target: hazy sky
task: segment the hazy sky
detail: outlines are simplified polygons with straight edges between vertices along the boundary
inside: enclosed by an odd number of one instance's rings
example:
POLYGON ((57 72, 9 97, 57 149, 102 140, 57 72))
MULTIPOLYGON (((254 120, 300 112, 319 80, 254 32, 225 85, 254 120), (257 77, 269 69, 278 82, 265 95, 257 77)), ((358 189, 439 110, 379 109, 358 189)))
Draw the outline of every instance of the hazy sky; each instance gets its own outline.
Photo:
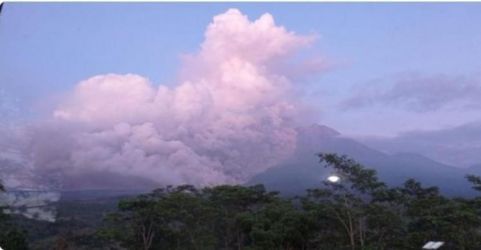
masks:
POLYGON ((230 3, 214 4, 146 3, 140 4, 48 3, 5 3, 0 19, 0 159, 7 159, 0 176, 8 186, 54 185, 49 180, 65 187, 77 185, 92 186, 103 183, 103 177, 91 184, 92 176, 127 176, 164 184, 186 184, 207 185, 223 183, 242 183, 269 168, 280 164, 293 155, 298 147, 298 128, 313 123, 325 124, 373 148, 387 153, 412 152, 458 167, 480 166, 481 160, 481 27, 481 4, 410 4, 284 3, 230 3), (31 177, 26 184, 24 176, 31 177))
POLYGON ((321 109, 316 120, 349 135, 395 135, 401 131, 443 129, 481 120, 481 77, 480 73, 481 43, 481 4, 394 4, 390 3, 368 4, 327 3, 294 4, 282 3, 162 4, 158 3, 140 4, 86 4, 5 3, 0 19, 0 98, 4 116, 30 119, 50 109, 56 99, 72 89, 79 82, 97 74, 116 73, 135 73, 147 78, 154 84, 172 85, 177 77, 182 55, 196 52, 204 38, 205 27, 211 22, 212 17, 236 7, 252 20, 267 12, 274 17, 276 24, 301 35, 313 35, 317 37, 309 52, 320 55, 329 67, 317 75, 299 79, 293 83, 303 90, 305 101, 321 109), (20 114, 12 115, 12 107, 20 109, 20 114))

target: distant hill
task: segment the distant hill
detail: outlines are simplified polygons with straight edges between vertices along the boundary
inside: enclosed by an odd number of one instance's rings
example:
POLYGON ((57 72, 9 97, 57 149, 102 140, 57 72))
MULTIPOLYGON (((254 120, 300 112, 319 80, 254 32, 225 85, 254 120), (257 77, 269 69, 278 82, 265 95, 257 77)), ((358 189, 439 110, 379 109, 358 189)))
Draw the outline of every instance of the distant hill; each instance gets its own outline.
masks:
POLYGON ((316 154, 320 152, 344 154, 354 159, 369 168, 377 170, 379 178, 390 185, 399 185, 409 178, 414 178, 420 181, 425 185, 434 185, 440 187, 441 191, 449 195, 472 196, 474 192, 464 177, 468 173, 481 173, 481 168, 463 169, 440 163, 418 154, 408 153, 389 155, 373 149, 352 139, 343 136, 337 131, 324 125, 314 125, 299 129, 297 150, 293 156, 285 162, 253 177, 248 184, 264 183, 269 189, 277 190, 289 195, 302 193, 308 188, 319 186, 321 181, 329 175, 329 170, 322 167, 319 163, 316 154))

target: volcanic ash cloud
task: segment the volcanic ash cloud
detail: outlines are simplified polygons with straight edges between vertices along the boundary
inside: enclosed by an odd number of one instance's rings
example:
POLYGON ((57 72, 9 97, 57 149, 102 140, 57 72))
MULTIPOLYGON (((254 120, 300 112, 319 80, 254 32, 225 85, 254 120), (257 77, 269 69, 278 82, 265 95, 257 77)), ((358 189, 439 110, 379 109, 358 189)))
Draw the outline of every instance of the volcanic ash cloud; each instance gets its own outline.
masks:
POLYGON ((222 183, 239 183, 285 159, 294 149, 296 141, 295 127, 303 108, 295 96, 289 77, 281 71, 282 65, 288 64, 298 50, 308 45, 313 39, 308 36, 299 36, 276 24, 269 13, 252 22, 238 10, 232 9, 215 17, 205 32, 205 39, 197 53, 186 57, 180 73, 181 82, 172 88, 164 86, 155 87, 147 78, 133 74, 122 75, 114 74, 98 75, 81 82, 69 94, 67 100, 57 107, 51 120, 35 126, 31 131, 28 152, 39 174, 52 174, 66 176, 73 176, 97 171, 146 178, 160 184, 175 184, 188 183, 198 185, 208 185, 222 183))

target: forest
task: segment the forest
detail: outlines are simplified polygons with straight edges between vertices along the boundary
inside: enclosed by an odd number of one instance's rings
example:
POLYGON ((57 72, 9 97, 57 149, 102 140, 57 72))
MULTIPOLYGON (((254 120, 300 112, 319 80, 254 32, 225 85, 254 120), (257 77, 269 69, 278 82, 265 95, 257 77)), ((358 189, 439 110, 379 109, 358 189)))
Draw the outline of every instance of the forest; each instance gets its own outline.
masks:
MULTIPOLYGON (((320 167, 327 168, 341 178, 338 182, 320 181, 318 187, 308 190, 302 195, 287 197, 258 185, 251 186, 233 185, 210 186, 201 188, 188 185, 162 187, 145 194, 124 197, 108 201, 98 201, 94 204, 64 203, 59 205, 60 213, 56 222, 39 222, 0 213, 0 247, 6 250, 25 249, 127 249, 138 250, 161 249, 243 249, 248 250, 261 249, 292 250, 323 249, 370 250, 393 249, 420 249, 427 241, 441 241, 446 243, 439 249, 481 249, 481 197, 449 197, 441 193, 437 187, 427 187, 413 179, 406 180, 402 186, 390 187, 377 177, 376 171, 365 167, 348 157, 335 154, 319 154, 320 167), (62 210, 71 214, 62 216, 62 210)), ((481 191, 481 177, 469 175, 465 177, 475 190, 481 191)))

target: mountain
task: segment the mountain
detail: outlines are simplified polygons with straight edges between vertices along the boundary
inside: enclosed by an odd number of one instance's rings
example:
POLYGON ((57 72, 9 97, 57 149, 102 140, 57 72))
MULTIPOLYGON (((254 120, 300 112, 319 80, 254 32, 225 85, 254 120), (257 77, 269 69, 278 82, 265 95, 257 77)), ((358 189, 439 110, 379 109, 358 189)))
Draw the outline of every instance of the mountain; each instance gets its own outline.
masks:
MULTIPOLYGON (((365 166, 376 170, 381 180, 391 185, 399 185, 409 178, 415 178, 426 186, 438 186, 445 194, 452 195, 469 196, 475 194, 464 177, 467 174, 481 175, 481 165, 477 165, 470 168, 459 168, 438 162, 416 153, 387 154, 369 147, 351 138, 344 136, 334 129, 321 125, 298 128, 298 137, 296 150, 290 158, 282 163, 267 170, 253 177, 247 184, 261 183, 271 190, 278 190, 285 194, 304 194, 305 189, 319 186, 324 179, 330 174, 330 170, 322 167, 318 161, 317 153, 336 153, 349 156, 365 166)), ((158 184, 138 178, 99 172, 70 176, 65 176, 63 191, 70 191, 83 190, 88 185, 93 193, 98 193, 116 191, 132 190, 137 193, 141 190, 149 190, 155 188, 158 184)), ((0 179, 10 189, 24 190, 41 187, 52 187, 52 184, 40 176, 36 175, 28 161, 16 150, 1 149, 0 154, 0 179)), ((73 197, 81 196, 85 193, 73 193, 73 197)))
POLYGON ((476 164, 478 165, 474 165, 466 169, 466 171, 469 175, 470 174, 481 176, 481 164, 476 164))
POLYGON ((268 188, 289 195, 302 194, 308 188, 316 187, 330 174, 330 170, 322 167, 318 161, 317 153, 335 153, 349 156, 365 166, 376 170, 380 179, 390 185, 399 185, 409 178, 413 178, 428 186, 439 186, 442 192, 448 195, 470 196, 475 194, 464 177, 467 173, 472 171, 440 163, 418 154, 412 153, 406 153, 391 155, 378 151, 343 135, 334 129, 321 125, 313 125, 308 127, 298 129, 298 139, 296 151, 291 158, 283 163, 255 176, 250 180, 249 184, 263 183, 268 188))

